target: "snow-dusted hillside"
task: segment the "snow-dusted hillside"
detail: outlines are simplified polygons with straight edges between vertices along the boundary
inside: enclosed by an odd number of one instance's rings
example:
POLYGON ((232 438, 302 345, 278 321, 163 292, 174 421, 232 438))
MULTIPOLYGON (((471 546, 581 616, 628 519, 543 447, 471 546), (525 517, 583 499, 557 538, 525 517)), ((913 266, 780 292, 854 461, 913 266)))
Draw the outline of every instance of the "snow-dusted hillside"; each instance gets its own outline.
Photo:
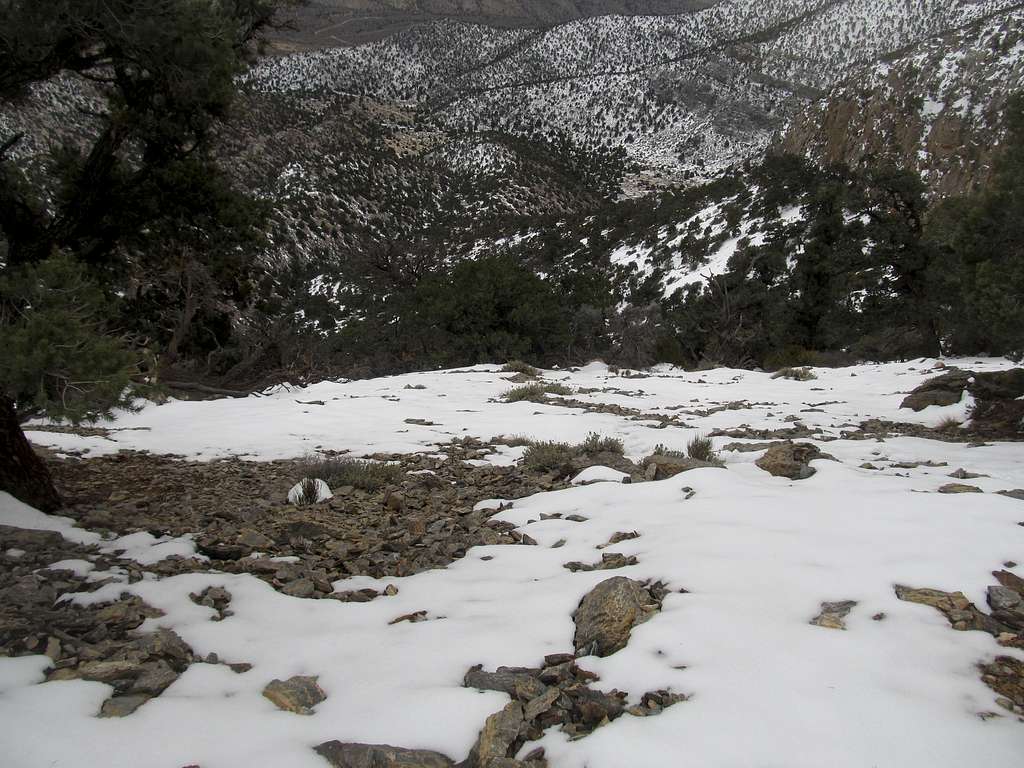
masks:
POLYGON ((259 89, 361 93, 417 103, 428 121, 448 130, 496 129, 524 133, 564 130, 585 144, 622 146, 649 171, 704 176, 762 151, 793 110, 848 77, 858 66, 1011 5, 1009 1, 914 0, 896 3, 884 0, 734 0, 692 13, 658 17, 602 17, 574 22, 541 31, 492 29, 450 22, 427 25, 372 45, 299 54, 265 61, 250 77, 259 89))
POLYGON ((1005 127, 1002 117, 1008 96, 1020 91, 1024 77, 1024 11, 1017 10, 979 21, 952 34, 932 39, 862 70, 820 102, 811 105, 790 127, 781 145, 787 150, 808 155, 821 162, 858 163, 867 158, 887 159, 920 172, 933 190, 940 194, 955 194, 987 182, 1005 127))
MULTIPOLYGON (((131 595, 156 609, 137 631, 173 630, 196 658, 166 690, 124 718, 96 717, 112 686, 74 678, 41 653, 0 659, 0 739, 8 768, 181 766, 327 768, 311 747, 332 740, 437 751, 434 761, 380 764, 450 766, 478 747, 522 743, 519 759, 542 745, 550 768, 662 767, 680 757, 705 768, 751 765, 854 768, 958 767, 973 760, 1013 766, 1024 748, 1023 710, 981 681, 978 663, 1012 671, 1024 655, 982 631, 955 632, 937 609, 896 597, 895 585, 956 591, 983 607, 993 568, 1019 575, 1024 553, 1024 502, 995 492, 1024 487, 1021 443, 970 444, 911 436, 914 426, 857 428, 871 418, 933 426, 945 417, 963 418, 970 401, 914 412, 899 408, 904 393, 935 373, 926 361, 814 371, 818 378, 800 382, 739 369, 686 372, 661 366, 645 375, 612 373, 604 364, 542 374, 574 391, 542 403, 501 401, 510 377, 493 366, 279 390, 250 399, 150 404, 135 414, 120 414, 103 438, 31 430, 32 439, 63 452, 160 451, 207 460, 238 455, 264 460, 296 456, 314 448, 359 453, 418 453, 436 469, 408 475, 412 483, 459 460, 453 447, 475 437, 493 447, 475 464, 513 463, 523 451, 493 442, 497 435, 577 441, 592 431, 620 437, 628 457, 645 456, 659 443, 679 449, 694 435, 712 432, 725 463, 649 482, 602 482, 520 497, 497 513, 523 543, 473 547, 448 567, 401 578, 333 577, 336 591, 391 588, 366 603, 305 599, 286 595, 252 575, 218 571, 216 562, 173 576, 159 575, 159 558, 144 543, 123 555, 149 564, 138 578, 94 568, 95 554, 54 566, 87 574, 94 591, 60 595, 58 601, 117 608, 131 595), (593 702, 614 689, 625 693, 627 711, 582 738, 516 725, 552 709, 554 698, 531 698, 526 710, 503 693, 463 686, 473 665, 537 667, 546 654, 573 653, 573 613, 586 593, 612 575, 658 583, 660 610, 632 629, 626 647, 603 657, 580 652, 575 663, 592 675, 593 702), (814 476, 796 481, 772 475, 754 463, 767 447, 754 436, 793 434, 831 455, 813 462, 814 476), (313 675, 325 698, 304 715, 280 710, 260 693, 271 680, 313 675), (565 563, 602 561, 602 554, 619 553, 628 563, 612 572, 566 569, 565 563), (523 727, 503 741, 476 741, 485 722, 523 727), (199 600, 211 586, 226 591, 230 612, 199 600), (844 617, 811 623, 825 603, 843 603, 844 617), (949 493, 950 474, 977 488, 974 493, 949 493), (663 709, 642 696, 654 690, 659 702, 687 698, 663 709)), ((54 531, 84 544, 101 538, 0 495, 0 525, 54 531)), ((1006 369, 1006 360, 947 360, 978 372, 1006 369)), ((10 550, 0 556, 12 564, 26 553, 10 550)), ((589 477, 618 477, 613 471, 591 471, 589 477)))

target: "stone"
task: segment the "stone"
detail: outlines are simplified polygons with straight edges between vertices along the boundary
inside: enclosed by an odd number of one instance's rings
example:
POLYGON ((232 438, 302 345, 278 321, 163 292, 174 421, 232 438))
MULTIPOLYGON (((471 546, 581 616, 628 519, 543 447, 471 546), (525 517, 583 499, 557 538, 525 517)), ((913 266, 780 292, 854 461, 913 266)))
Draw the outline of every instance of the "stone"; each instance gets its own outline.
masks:
POLYGON ((335 768, 452 768, 455 762, 443 754, 427 750, 407 749, 388 745, 348 743, 335 740, 322 743, 313 749, 335 768))
POLYGON ((523 706, 517 701, 512 701, 501 710, 488 717, 466 762, 466 768, 485 768, 491 759, 512 757, 525 724, 523 706))
POLYGON ((684 456, 680 456, 660 454, 653 454, 645 459, 645 479, 650 480, 658 480, 665 479, 690 470, 709 467, 722 468, 722 464, 700 460, 684 456))
POLYGON ((104 718, 109 717, 123 717, 131 714, 152 698, 150 695, 133 693, 125 695, 113 697, 103 702, 99 716, 104 718))
POLYGON ((660 607, 642 583, 628 578, 619 576, 602 581, 583 597, 572 617, 576 627, 573 644, 577 654, 607 656, 626 646, 633 627, 649 619, 660 607))
POLYGON ((263 690, 263 696, 275 704, 280 709, 302 715, 312 715, 312 708, 327 698, 326 694, 318 685, 316 676, 294 676, 284 681, 276 679, 272 680, 263 690))
POLYGON ((972 485, 957 483, 949 483, 942 486, 938 489, 938 493, 947 494, 974 493, 983 493, 982 489, 972 485))
POLYGON ((948 406, 960 402, 964 391, 968 386, 968 381, 972 375, 971 372, 956 369, 940 375, 924 382, 909 393, 901 403, 900 408, 906 408, 918 412, 929 406, 948 406))
POLYGON ((262 550, 269 549, 274 545, 274 541, 268 537, 256 531, 250 530, 245 530, 240 533, 237 539, 239 543, 252 548, 262 550))
POLYGON ((995 637, 1009 629, 998 621, 978 610, 966 597, 962 592, 947 593, 939 590, 924 588, 913 588, 902 585, 895 585, 896 596, 901 600, 929 606, 935 608, 944 614, 954 629, 961 631, 975 630, 988 632, 995 637))
POLYGON ((587 564, 577 561, 573 561, 563 564, 563 567, 573 572, 616 569, 638 564, 638 559, 634 556, 626 556, 620 553, 603 553, 601 561, 593 564, 587 564))
POLYGON ((307 598, 312 597, 315 592, 315 586, 313 580, 306 578, 301 578, 289 582, 281 588, 281 592, 292 597, 303 598, 307 598))
POLYGON ((1024 489, 1011 489, 1009 490, 1001 490, 997 492, 1000 495, 1019 500, 1024 501, 1024 489))
POLYGON ((821 452, 815 445, 804 443, 786 442, 774 445, 769 449, 754 463, 760 468, 775 476, 785 477, 795 481, 808 478, 815 474, 816 470, 809 465, 812 460, 824 458, 831 458, 821 452))
POLYGON ((821 602, 821 612, 808 622, 813 625, 831 629, 845 630, 846 626, 843 620, 857 604, 857 601, 846 600, 848 601, 830 602, 821 602))
POLYGON ((483 690, 491 690, 505 693, 514 698, 532 699, 543 694, 547 687, 533 676, 539 670, 520 669, 500 667, 494 672, 486 672, 478 665, 471 668, 466 674, 463 681, 463 686, 483 690))
POLYGON ((984 477, 988 477, 988 475, 970 472, 962 468, 958 468, 947 476, 961 480, 981 478, 984 477))
POLYGON ((138 675, 132 684, 130 689, 132 693, 140 693, 154 695, 158 695, 178 679, 179 673, 173 669, 167 662, 161 660, 145 664, 140 667, 138 675))

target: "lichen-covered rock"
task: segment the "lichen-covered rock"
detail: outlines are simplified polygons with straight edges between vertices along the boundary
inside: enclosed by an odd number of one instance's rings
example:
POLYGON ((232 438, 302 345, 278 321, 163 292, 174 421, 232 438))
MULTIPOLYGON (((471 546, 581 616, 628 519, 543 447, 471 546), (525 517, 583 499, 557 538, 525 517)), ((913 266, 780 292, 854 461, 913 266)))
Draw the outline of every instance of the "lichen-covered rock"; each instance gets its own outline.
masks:
POLYGON ((451 768, 455 763, 443 754, 427 750, 408 749, 386 745, 347 743, 335 740, 322 743, 313 749, 335 768, 451 768))
POLYGON ((810 621, 810 624, 826 628, 833 629, 846 630, 844 619, 857 604, 857 601, 847 600, 846 601, 830 602, 821 602, 821 612, 810 621))
POLYGON ((921 411, 930 406, 947 406, 959 403, 972 375, 971 371, 965 371, 957 369, 925 381, 909 393, 901 403, 900 408, 907 408, 917 412, 921 411))
POLYGON ((649 619, 661 606, 641 582, 619 576, 601 582, 583 598, 573 616, 576 627, 573 644, 577 654, 607 656, 621 649, 627 644, 632 628, 649 619))
POLYGON ((924 588, 912 588, 897 584, 894 591, 899 599, 933 607, 944 614, 954 629, 963 631, 974 630, 984 631, 996 636, 1008 630, 1005 625, 980 611, 966 597, 962 592, 947 593, 939 590, 924 588))
POLYGON ((704 461, 686 456, 680 456, 660 454, 653 454, 644 460, 645 468, 645 479, 650 480, 658 480, 665 479, 690 470, 702 468, 722 468, 722 464, 704 461))
POLYGON ((311 709, 328 697, 318 684, 316 676, 295 676, 283 681, 276 679, 271 681, 263 690, 263 695, 281 709, 303 715, 313 714, 311 709))
POLYGON ((973 485, 958 483, 947 483, 939 488, 938 492, 944 494, 978 493, 983 493, 982 489, 973 485))
POLYGON ((808 463, 813 460, 827 457, 817 447, 811 444, 786 441, 772 446, 754 463, 760 468, 775 476, 785 477, 794 480, 799 480, 808 478, 815 474, 816 470, 808 463))
POLYGON ((488 768, 494 760, 510 758, 515 754, 522 742, 521 736, 525 728, 523 705, 517 701, 512 701, 501 710, 488 717, 469 756, 464 764, 466 768, 488 768))

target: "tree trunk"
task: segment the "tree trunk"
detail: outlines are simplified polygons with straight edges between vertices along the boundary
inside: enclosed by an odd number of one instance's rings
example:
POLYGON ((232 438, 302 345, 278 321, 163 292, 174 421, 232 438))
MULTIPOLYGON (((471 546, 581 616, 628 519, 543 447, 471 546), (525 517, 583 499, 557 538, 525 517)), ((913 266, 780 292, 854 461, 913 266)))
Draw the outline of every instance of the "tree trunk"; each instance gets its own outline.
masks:
POLYGON ((0 491, 5 491, 25 503, 43 512, 53 512, 62 506, 60 498, 48 469, 43 461, 33 450, 18 422, 12 402, 8 398, 0 397, 0 491))

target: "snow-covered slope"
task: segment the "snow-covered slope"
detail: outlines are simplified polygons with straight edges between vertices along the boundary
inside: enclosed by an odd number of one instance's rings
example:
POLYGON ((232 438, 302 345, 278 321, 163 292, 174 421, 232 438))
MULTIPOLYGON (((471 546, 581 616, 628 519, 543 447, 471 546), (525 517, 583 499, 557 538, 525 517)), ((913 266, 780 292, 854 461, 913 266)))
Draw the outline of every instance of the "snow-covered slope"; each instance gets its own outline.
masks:
MULTIPOLYGON (((847 439, 852 425, 872 417, 929 423, 963 412, 967 403, 915 413, 898 409, 903 394, 931 374, 931 360, 816 371, 818 379, 800 382, 737 369, 689 373, 662 367, 641 378, 615 375, 598 363, 573 372, 546 371, 543 377, 573 387, 584 402, 629 408, 651 417, 498 400, 509 384, 495 366, 290 389, 241 400, 152 405, 118 417, 108 439, 35 432, 31 438, 61 450, 149 449, 205 458, 242 454, 264 459, 301 454, 313 446, 358 452, 436 451, 454 437, 512 434, 577 441, 591 430, 621 437, 629 455, 647 454, 658 442, 681 448, 693 434, 748 425, 755 429, 790 428, 795 416, 836 461, 814 461, 815 476, 797 482, 771 476, 753 464, 761 451, 724 450, 725 468, 696 469, 659 482, 601 483, 521 498, 498 516, 534 539, 539 546, 480 546, 447 568, 394 580, 398 594, 361 604, 287 597, 252 576, 207 572, 119 583, 70 598, 84 604, 135 594, 165 613, 141 629, 173 628, 198 653, 253 665, 242 675, 216 664, 193 664, 169 689, 126 719, 94 717, 110 686, 79 680, 41 683, 46 657, 0 658, 0 718, 5 767, 68 765, 110 768, 161 765, 324 767, 310 747, 328 739, 434 749, 461 761, 487 716, 506 705, 507 696, 462 687, 470 666, 537 665, 544 655, 572 650, 573 611, 585 593, 611 574, 665 581, 669 590, 659 614, 634 629, 627 647, 607 657, 580 657, 578 664, 601 677, 595 687, 626 691, 631 704, 655 688, 691 696, 655 717, 624 716, 580 740, 552 730, 523 749, 544 745, 551 768, 662 767, 679 755, 705 768, 750 765, 952 768, 977 759, 996 765, 1015 765, 1024 746, 1024 730, 981 681, 975 665, 999 655, 1024 659, 983 632, 953 632, 937 610, 896 599, 893 584, 959 590, 981 606, 990 570, 1023 558, 1022 502, 991 492, 1024 486, 1024 463, 1019 442, 975 446, 909 437, 847 439), (260 693, 270 679, 315 674, 328 698, 306 717, 276 710, 260 693), (620 530, 639 534, 613 548, 639 561, 613 573, 568 571, 563 563, 599 559, 599 547, 620 530), (844 631, 809 625, 823 601, 855 601, 844 631), (230 590, 233 615, 223 620, 188 598, 213 584, 230 590), (974 495, 935 494, 957 466, 980 474, 974 495), (391 624, 393 618, 425 610, 425 622, 391 624), (683 423, 664 425, 654 415, 678 415, 683 423), (405 419, 424 417, 434 425, 410 425, 405 419)), ((0 493, 0 523, 68 530, 0 493)), ((1006 360, 955 361, 978 371, 1006 368, 1006 360)), ((338 590, 384 585, 362 578, 338 581, 338 590)))
POLYGON ((887 54, 1013 4, 1006 0, 967 2, 960 0, 733 0, 690 13, 658 17, 607 16, 568 23, 546 30, 497 30, 451 22, 426 25, 372 45, 307 53, 265 61, 250 78, 261 89, 369 93, 387 99, 416 101, 428 121, 447 129, 501 129, 523 134, 564 130, 585 144, 622 146, 647 170, 678 175, 705 175, 761 151, 792 111, 864 65, 887 54))

